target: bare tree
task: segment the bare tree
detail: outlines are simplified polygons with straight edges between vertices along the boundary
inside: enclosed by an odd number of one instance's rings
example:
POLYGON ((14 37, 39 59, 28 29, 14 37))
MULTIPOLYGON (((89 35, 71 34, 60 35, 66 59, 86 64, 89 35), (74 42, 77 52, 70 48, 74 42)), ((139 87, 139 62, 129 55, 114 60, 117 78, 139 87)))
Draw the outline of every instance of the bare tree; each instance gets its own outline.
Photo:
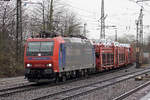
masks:
POLYGON ((1 36, 0 34, 1 39, 0 37, 1 43, 0 41, 1 49, 1 50, 4 49, 8 50, 7 49, 8 46, 7 45, 9 41, 9 38, 10 40, 13 36, 15 32, 15 26, 14 28, 15 24, 15 9, 13 5, 9 5, 11 4, 8 2, 0 2, 0 10, 1 8, 0 13, 0 21, 1 19, 0 23, 0 27, 1 31, 0 29, 1 36))
MULTIPOLYGON (((1 0, 0 5, 0 55, 1 53, 0 58, 0 70, 4 73, 2 74, 6 73, 4 74, 10 73, 10 75, 15 72, 18 66, 16 65, 15 58, 16 57, 15 52, 16 44, 15 46, 16 42, 16 2, 12 1, 8 2, 2 2, 1 0)), ((22 24, 23 24, 23 29, 26 30, 25 24, 27 23, 27 15, 24 14, 24 10, 22 13, 23 13, 22 24)), ((21 68, 23 68, 22 66, 21 68)), ((0 74, 1 76, 1 72, 0 74)), ((20 71, 21 73, 21 70, 20 71)))
POLYGON ((43 25, 45 28, 45 30, 49 31, 51 34, 56 33, 60 35, 67 35, 71 34, 73 35, 77 34, 81 34, 81 22, 72 11, 69 11, 66 7, 65 9, 65 5, 60 2, 55 0, 53 4, 53 6, 51 6, 51 4, 50 0, 45 1, 46 0, 43 0, 42 4, 41 2, 41 5, 36 5, 35 10, 34 10, 32 15, 30 17, 30 24, 32 27, 32 29, 30 29, 31 33, 38 33, 43 30, 43 25), (51 7, 53 7, 53 10, 51 10, 51 7), (51 19, 51 14, 53 15, 51 19), (53 13, 50 12, 52 11, 53 13))

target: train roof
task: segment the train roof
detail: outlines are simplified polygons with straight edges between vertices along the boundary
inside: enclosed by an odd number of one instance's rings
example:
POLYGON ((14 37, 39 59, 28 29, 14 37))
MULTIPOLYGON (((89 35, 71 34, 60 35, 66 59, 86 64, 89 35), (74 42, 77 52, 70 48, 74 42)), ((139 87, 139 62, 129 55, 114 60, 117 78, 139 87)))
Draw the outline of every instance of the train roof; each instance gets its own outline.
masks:
POLYGON ((89 42, 87 43, 91 42, 90 43, 92 42, 88 39, 84 39, 76 37, 67 37, 57 36, 59 37, 49 38, 29 38, 28 37, 27 42, 32 41, 48 41, 56 39, 56 40, 60 42, 64 42, 77 43, 85 43, 89 42))
POLYGON ((66 42, 79 43, 86 43, 91 41, 87 39, 83 39, 75 37, 63 37, 63 38, 66 42))
POLYGON ((47 41, 52 40, 52 38, 28 38, 27 41, 47 41))
POLYGON ((113 41, 109 39, 93 40, 95 41, 92 40, 79 38, 77 37, 67 37, 57 36, 59 37, 49 38, 29 38, 28 37, 27 42, 30 41, 50 41, 54 39, 58 40, 59 42, 63 42, 78 43, 89 43, 94 45, 98 45, 111 46, 124 47, 129 48, 132 46, 129 44, 121 43, 114 41, 113 41))
POLYGON ((93 44, 98 45, 111 46, 123 47, 130 48, 132 46, 129 44, 121 43, 114 41, 113 41, 109 39, 103 39, 99 40, 95 40, 93 43, 93 44))

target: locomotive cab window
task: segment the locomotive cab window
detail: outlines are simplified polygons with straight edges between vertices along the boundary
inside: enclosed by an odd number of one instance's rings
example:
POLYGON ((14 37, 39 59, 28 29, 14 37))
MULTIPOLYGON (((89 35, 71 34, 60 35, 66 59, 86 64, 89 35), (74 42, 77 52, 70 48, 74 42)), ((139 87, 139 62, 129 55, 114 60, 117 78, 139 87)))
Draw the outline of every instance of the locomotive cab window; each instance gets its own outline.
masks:
POLYGON ((41 41, 39 42, 28 42, 27 51, 27 56, 38 56, 39 53, 41 56, 52 56, 53 54, 54 42, 41 41))

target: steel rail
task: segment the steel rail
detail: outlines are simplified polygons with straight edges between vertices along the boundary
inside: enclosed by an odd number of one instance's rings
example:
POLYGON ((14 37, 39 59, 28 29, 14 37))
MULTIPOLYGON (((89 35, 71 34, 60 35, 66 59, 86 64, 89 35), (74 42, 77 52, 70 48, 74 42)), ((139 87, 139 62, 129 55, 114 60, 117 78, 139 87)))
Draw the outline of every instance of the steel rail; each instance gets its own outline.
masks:
MULTIPOLYGON (((0 89, 0 96, 4 96, 2 97, 6 96, 13 95, 13 94, 22 92, 29 91, 35 89, 33 90, 37 89, 40 89, 45 87, 46 86, 42 87, 44 86, 38 87, 34 87, 32 86, 37 84, 31 83, 30 85, 30 83, 27 85, 13 87, 2 89, 0 89)), ((61 82, 56 84, 56 82, 54 85, 54 83, 47 85, 47 87, 51 86, 52 88, 52 86, 61 85, 72 82, 77 81, 76 79, 73 79, 65 82, 61 82)), ((113 70, 112 70, 108 72, 108 71, 103 73, 99 73, 95 75, 91 75, 91 77, 96 77, 100 75, 102 76, 108 74, 109 73, 113 73, 119 70, 115 69, 113 70)), ((123 67, 125 68, 120 68, 120 70, 126 69, 131 67, 123 67)), ((86 78, 80 78, 77 80, 83 80, 86 78)))
POLYGON ((26 84, 28 85, 24 85, 10 88, 2 89, 0 91, 0 96, 8 96, 12 94, 22 92, 28 90, 34 89, 36 87, 31 87, 36 84, 26 84))
POLYGON ((101 81, 86 85, 77 87, 70 89, 65 90, 54 93, 53 93, 43 96, 32 99, 33 100, 42 100, 48 98, 49 98, 49 99, 54 97, 58 98, 62 100, 67 100, 75 97, 78 96, 86 94, 89 92, 90 92, 100 89, 104 88, 108 86, 110 86, 116 83, 117 83, 130 79, 139 75, 140 75, 150 72, 150 69, 146 69, 148 70, 134 72, 123 75, 122 75, 112 78, 101 81), (73 91, 78 91, 74 93, 68 96, 69 95, 64 95, 66 93, 75 92, 73 91), (84 89, 84 91, 80 91, 80 89, 84 89), (62 97, 61 95, 63 95, 63 98, 62 97))
POLYGON ((146 86, 150 85, 150 81, 149 81, 145 83, 127 92, 113 99, 114 100, 120 100, 124 99, 128 97, 139 90, 146 87, 146 86))

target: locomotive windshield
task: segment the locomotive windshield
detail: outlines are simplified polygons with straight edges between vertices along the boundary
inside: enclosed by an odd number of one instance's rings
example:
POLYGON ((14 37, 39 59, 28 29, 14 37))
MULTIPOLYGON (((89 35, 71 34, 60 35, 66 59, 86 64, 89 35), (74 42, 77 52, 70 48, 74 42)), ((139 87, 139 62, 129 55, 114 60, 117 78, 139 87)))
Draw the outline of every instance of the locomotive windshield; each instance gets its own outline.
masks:
POLYGON ((41 42, 28 42, 27 51, 27 56, 52 56, 53 54, 53 52, 54 42, 49 42, 45 41, 47 42, 43 41, 39 41, 41 42))

